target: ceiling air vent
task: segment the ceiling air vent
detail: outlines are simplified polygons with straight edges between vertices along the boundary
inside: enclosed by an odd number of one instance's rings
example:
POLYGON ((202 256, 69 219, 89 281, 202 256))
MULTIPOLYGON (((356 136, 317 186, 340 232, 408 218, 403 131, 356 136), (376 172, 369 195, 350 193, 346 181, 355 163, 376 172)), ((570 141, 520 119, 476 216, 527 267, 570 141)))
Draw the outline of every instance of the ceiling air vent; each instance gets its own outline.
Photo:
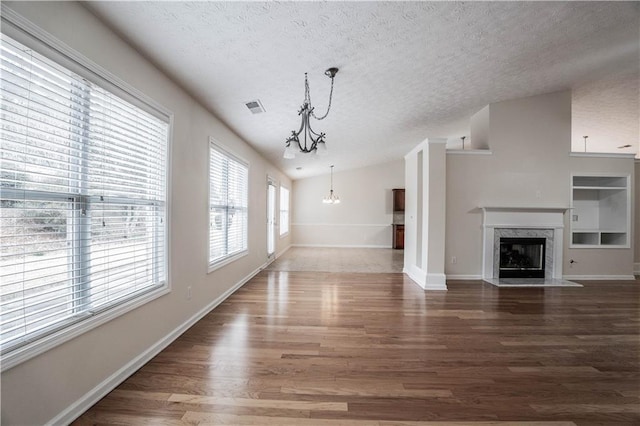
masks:
POLYGON ((264 108, 259 100, 255 100, 246 103, 247 108, 254 114, 257 114, 265 112, 264 108))

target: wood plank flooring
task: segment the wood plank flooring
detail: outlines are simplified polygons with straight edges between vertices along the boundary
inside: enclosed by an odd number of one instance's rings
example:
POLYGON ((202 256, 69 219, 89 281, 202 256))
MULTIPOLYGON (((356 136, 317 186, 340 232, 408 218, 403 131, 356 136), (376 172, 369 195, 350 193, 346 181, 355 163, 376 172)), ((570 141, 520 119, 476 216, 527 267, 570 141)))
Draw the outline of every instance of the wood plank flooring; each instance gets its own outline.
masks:
POLYGON ((76 425, 97 424, 173 425, 178 424, 299 425, 376 425, 640 425, 640 287, 638 282, 583 282, 584 288, 499 288, 478 282, 450 282, 448 292, 424 292, 402 274, 373 274, 263 271, 77 420, 76 425))

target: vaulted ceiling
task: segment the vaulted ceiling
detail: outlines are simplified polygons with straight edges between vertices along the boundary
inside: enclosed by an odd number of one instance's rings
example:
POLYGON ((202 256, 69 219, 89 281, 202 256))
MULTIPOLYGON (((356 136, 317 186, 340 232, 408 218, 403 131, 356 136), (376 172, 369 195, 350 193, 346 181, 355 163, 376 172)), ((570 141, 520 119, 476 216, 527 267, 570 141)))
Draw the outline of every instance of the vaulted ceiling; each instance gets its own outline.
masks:
POLYGON ((639 2, 548 2, 157 2, 85 2, 87 7, 201 102, 246 141, 293 179, 327 172, 333 163, 337 171, 398 159, 427 137, 457 138, 468 133, 469 117, 488 103, 572 88, 622 70, 639 70, 639 2), (297 112, 304 98, 304 72, 308 72, 313 104, 321 114, 326 109, 330 81, 323 73, 330 66, 339 67, 330 116, 312 127, 327 134, 328 157, 299 155, 293 160, 282 159, 285 138, 300 125, 297 112), (258 98, 267 112, 253 115, 244 104, 258 98))

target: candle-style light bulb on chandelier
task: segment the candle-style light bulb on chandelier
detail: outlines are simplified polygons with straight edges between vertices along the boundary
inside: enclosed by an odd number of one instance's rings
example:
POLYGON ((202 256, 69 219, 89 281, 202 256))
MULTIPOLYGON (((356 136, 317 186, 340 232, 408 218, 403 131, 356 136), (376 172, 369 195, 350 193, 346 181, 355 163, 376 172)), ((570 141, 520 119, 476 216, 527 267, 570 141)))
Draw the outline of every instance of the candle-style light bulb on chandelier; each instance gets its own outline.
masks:
POLYGON ((334 166, 332 164, 331 167, 331 183, 329 195, 323 198, 323 203, 328 204, 336 204, 340 203, 340 201, 339 197, 335 195, 333 188, 333 170, 334 166))
POLYGON ((302 105, 298 113, 301 117, 301 125, 298 131, 293 130, 287 139, 284 154, 284 159, 294 159, 297 151, 305 153, 310 153, 314 152, 320 155, 326 154, 325 133, 318 133, 311 129, 310 121, 312 117, 319 121, 327 117, 331 107, 332 96, 334 83, 334 78, 338 71, 338 68, 333 67, 326 70, 325 73, 331 80, 331 88, 328 106, 326 113, 322 117, 315 116, 314 109, 311 104, 310 93, 307 73, 305 73, 305 97, 302 105))

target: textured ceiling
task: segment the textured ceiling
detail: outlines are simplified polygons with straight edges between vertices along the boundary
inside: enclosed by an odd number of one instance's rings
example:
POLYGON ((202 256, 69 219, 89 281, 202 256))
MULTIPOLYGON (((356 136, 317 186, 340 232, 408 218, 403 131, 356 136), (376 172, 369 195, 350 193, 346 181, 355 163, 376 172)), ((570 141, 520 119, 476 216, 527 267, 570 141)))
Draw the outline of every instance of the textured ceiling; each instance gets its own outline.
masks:
POLYGON ((278 167, 294 179, 328 172, 330 164, 335 164, 337 171, 398 159, 427 137, 458 137, 468 132, 469 117, 488 103, 571 88, 624 69, 637 70, 639 65, 639 3, 582 2, 525 3, 513 2, 193 2, 89 2, 86 6, 174 79, 278 167), (330 80, 322 74, 330 65, 341 68, 336 77, 332 109, 327 119, 314 125, 314 130, 327 133, 328 157, 297 156, 294 160, 282 159, 285 138, 300 125, 297 114, 304 95, 304 73, 308 71, 313 104, 321 114, 326 109, 330 80), (267 112, 253 116, 243 104, 259 98, 267 112))

